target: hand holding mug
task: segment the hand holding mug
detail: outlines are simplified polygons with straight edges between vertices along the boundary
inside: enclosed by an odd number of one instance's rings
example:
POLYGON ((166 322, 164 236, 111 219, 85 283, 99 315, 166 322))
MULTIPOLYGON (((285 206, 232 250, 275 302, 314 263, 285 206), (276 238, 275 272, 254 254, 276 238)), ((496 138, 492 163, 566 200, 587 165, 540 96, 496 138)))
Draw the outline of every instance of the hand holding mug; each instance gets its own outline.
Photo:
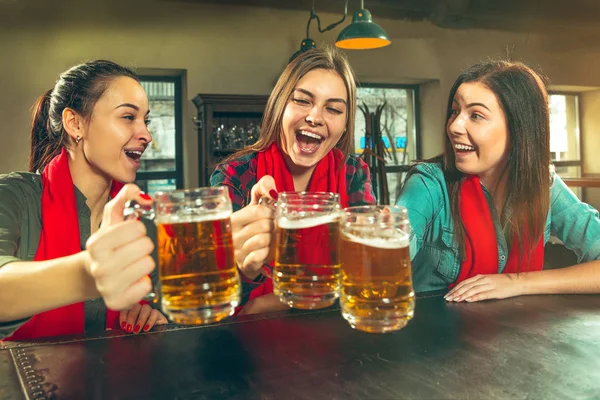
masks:
POLYGON ((274 180, 271 176, 266 175, 252 188, 250 205, 232 214, 231 220, 236 262, 243 274, 250 279, 256 278, 260 273, 263 264, 272 262, 274 255, 274 223, 275 211, 272 205, 263 204, 267 199, 268 204, 276 201, 278 196, 274 180))
POLYGON ((114 310, 122 310, 127 309, 140 301, 152 288, 151 280, 148 276, 155 267, 155 263, 151 256, 154 245, 146 233, 146 229, 142 222, 136 220, 124 221, 123 212, 127 201, 134 200, 144 205, 152 205, 152 199, 146 195, 134 184, 127 184, 121 190, 116 197, 105 205, 101 229, 91 236, 86 243, 87 255, 86 269, 95 282, 97 290, 104 299, 107 307, 114 310))

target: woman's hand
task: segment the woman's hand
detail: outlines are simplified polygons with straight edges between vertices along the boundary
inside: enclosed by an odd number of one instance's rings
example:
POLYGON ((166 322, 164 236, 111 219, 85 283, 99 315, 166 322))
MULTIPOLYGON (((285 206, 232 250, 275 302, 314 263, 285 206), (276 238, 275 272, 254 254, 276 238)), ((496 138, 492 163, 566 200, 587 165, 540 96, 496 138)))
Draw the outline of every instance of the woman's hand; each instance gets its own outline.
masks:
POLYGON ((235 259, 239 268, 246 277, 253 279, 259 275, 262 265, 272 261, 274 253, 274 221, 275 213, 272 207, 258 204, 261 198, 267 198, 273 200, 277 200, 277 193, 274 180, 271 176, 265 176, 253 187, 251 204, 232 214, 231 219, 235 259))
POLYGON ((87 251, 86 268, 90 276, 94 279, 97 290, 103 298, 108 308, 115 310, 125 310, 137 304, 152 288, 151 280, 148 275, 155 267, 155 263, 151 256, 154 245, 146 235, 146 229, 142 222, 135 220, 124 221, 123 214, 126 201, 134 200, 144 205, 152 205, 152 199, 143 193, 136 185, 126 184, 116 197, 106 204, 101 227, 95 234, 90 237, 86 244, 87 251))
POLYGON ((259 274, 263 263, 269 263, 272 259, 271 244, 274 243, 274 211, 269 207, 262 205, 249 205, 232 214, 231 218, 234 253, 238 267, 244 275, 250 279, 256 278, 259 274))
POLYGON ((251 204, 259 204, 260 199, 264 197, 276 201, 278 197, 278 193, 277 191, 275 182, 273 177, 269 175, 265 175, 254 185, 251 191, 251 204))
POLYGON ((247 302, 239 313, 238 315, 254 314, 261 313, 277 311, 285 310, 290 308, 288 305, 280 301, 278 297, 274 293, 270 293, 255 298, 247 302))
POLYGON ((120 313, 120 323, 121 329, 127 332, 136 334, 142 331, 146 332, 153 328, 156 325, 168 324, 168 320, 159 310, 151 308, 148 304, 136 304, 128 310, 122 310, 120 313))
POLYGON ((465 280, 456 285, 453 289, 448 292, 444 298, 448 301, 460 302, 464 301, 469 302, 473 302, 492 299, 502 299, 522 295, 523 291, 519 276, 516 274, 492 274, 488 275, 479 275, 465 280))

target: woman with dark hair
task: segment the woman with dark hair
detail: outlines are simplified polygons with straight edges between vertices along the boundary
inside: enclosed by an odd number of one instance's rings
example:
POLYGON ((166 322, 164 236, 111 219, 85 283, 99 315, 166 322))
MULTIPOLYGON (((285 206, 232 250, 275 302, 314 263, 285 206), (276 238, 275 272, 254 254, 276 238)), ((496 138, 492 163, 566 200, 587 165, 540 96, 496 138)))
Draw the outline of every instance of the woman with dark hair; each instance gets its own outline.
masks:
POLYGON ((273 239, 273 211, 266 206, 257 204, 262 196, 275 200, 279 191, 339 192, 342 207, 375 203, 368 167, 362 160, 349 154, 353 143, 356 105, 356 86, 354 74, 345 56, 334 48, 320 48, 305 52, 290 62, 279 78, 268 100, 264 113, 260 137, 257 143, 242 150, 218 165, 211 178, 211 185, 228 185, 233 204, 232 226, 236 260, 245 282, 242 303, 247 300, 251 288, 256 287, 243 313, 253 313, 268 309, 267 305, 285 307, 272 293, 272 282, 263 268, 272 260, 269 249, 273 239))
POLYGON ((445 297, 447 301, 468 302, 530 294, 571 293, 600 293, 600 221, 596 210, 576 198, 550 166, 550 137, 548 96, 542 76, 520 62, 497 61, 476 64, 458 77, 450 92, 443 154, 413 166, 397 203, 407 207, 412 227, 410 246, 415 290, 422 291, 452 288, 445 297), (543 270, 544 248, 551 231, 577 254, 580 264, 562 269, 543 270))
POLYGON ((146 94, 132 71, 109 61, 95 61, 76 66, 61 74, 54 88, 42 96, 36 104, 32 123, 30 173, 16 173, 0 176, 0 337, 13 332, 6 340, 31 340, 39 337, 74 334, 120 327, 130 333, 149 330, 154 324, 168 322, 160 312, 138 302, 152 288, 149 275, 155 266, 152 256, 153 244, 146 234, 146 228, 141 221, 123 221, 123 210, 126 201, 134 199, 144 204, 151 204, 151 199, 132 184, 123 185, 135 180, 140 157, 152 139, 147 127, 149 108, 146 94))

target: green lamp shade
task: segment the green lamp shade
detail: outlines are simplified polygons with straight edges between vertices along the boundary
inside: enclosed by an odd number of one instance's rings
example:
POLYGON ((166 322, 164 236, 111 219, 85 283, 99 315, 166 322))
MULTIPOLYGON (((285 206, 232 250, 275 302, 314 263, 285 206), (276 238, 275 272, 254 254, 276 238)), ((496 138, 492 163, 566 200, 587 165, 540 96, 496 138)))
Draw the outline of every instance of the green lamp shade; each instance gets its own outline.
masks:
POLYGON ((347 49, 370 49, 383 47, 389 45, 391 42, 383 29, 372 21, 371 13, 366 8, 353 13, 352 23, 344 28, 340 33, 337 38, 335 45, 340 48, 347 49))
POLYGON ((300 51, 303 52, 316 48, 316 42, 313 40, 309 38, 305 38, 302 42, 300 51))
POLYGON ((298 56, 303 53, 312 49, 316 48, 316 43, 313 39, 307 38, 306 38, 302 41, 300 50, 296 51, 290 58, 288 62, 288 63, 295 59, 298 56))

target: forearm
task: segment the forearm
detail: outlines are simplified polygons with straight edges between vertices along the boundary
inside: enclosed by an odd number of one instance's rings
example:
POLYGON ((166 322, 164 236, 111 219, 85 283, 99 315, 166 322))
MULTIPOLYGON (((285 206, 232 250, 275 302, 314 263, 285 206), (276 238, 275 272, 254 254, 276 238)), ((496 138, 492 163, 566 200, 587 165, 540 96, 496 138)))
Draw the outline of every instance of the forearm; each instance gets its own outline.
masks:
POLYGON ((536 272, 531 272, 519 274, 518 278, 522 286, 523 294, 560 294, 571 293, 575 294, 592 293, 600 293, 600 260, 596 260, 589 262, 558 269, 545 270, 536 272))
POLYGON ((11 321, 29 317, 39 313, 99 296, 94 281, 89 275, 85 267, 87 252, 84 251, 73 255, 45 261, 19 262, 12 262, 0 268, 0 322, 11 321))

